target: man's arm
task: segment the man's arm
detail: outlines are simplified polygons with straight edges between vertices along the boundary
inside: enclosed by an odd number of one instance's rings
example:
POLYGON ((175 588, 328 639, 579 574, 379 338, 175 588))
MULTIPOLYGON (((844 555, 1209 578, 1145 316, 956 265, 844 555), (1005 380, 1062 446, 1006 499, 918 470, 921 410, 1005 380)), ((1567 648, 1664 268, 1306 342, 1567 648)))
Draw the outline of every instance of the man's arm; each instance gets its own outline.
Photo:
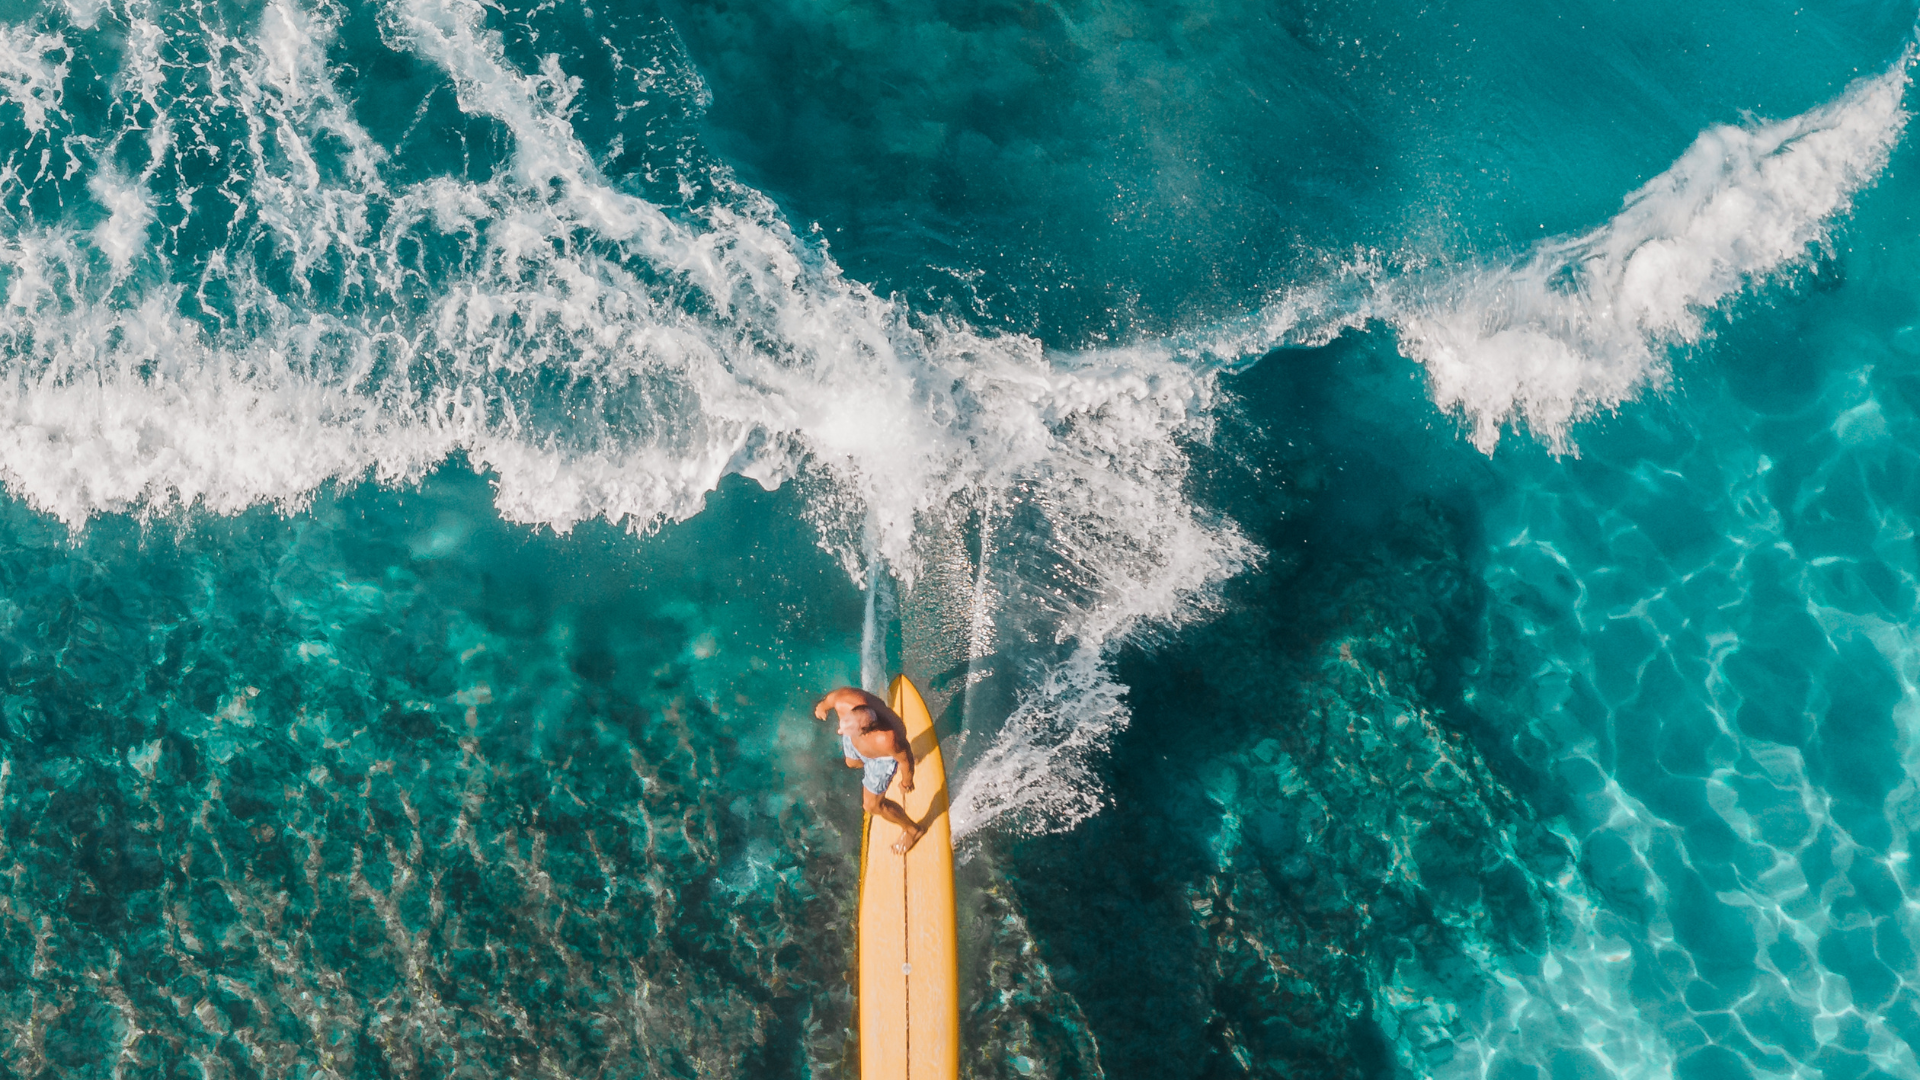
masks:
POLYGON ((829 712, 841 703, 849 699, 851 704, 862 704, 863 699, 859 692, 849 687, 841 687, 826 694, 817 702, 814 711, 816 719, 825 720, 829 712))
POLYGON ((900 772, 900 788, 903 793, 913 791, 914 761, 910 746, 904 737, 895 733, 896 752, 892 756, 899 766, 900 772))

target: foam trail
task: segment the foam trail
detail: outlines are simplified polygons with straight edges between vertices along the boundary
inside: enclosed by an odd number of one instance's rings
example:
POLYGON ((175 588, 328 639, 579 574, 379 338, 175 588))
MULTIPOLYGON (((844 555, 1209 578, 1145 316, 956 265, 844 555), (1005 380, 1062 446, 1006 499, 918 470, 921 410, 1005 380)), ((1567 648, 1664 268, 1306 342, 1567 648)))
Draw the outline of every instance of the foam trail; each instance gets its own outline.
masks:
POLYGON ((1099 648, 1082 647, 1048 670, 1038 692, 1022 700, 991 743, 967 769, 951 809, 954 837, 966 837, 992 821, 1009 819, 1031 832, 1068 828, 1100 810, 1102 787, 1095 768, 1113 739, 1128 721, 1123 688, 1108 675, 1099 648))
POLYGON ((873 688, 883 685, 885 678, 885 657, 878 652, 880 633, 877 605, 879 587, 877 579, 870 581, 866 590, 863 619, 861 653, 861 685, 870 692, 878 694, 884 692, 873 688))
POLYGON ((1433 297, 1416 299, 1394 318, 1404 352, 1426 366, 1435 403, 1467 417, 1475 446, 1491 452, 1504 425, 1523 423, 1557 450, 1566 450, 1570 425, 1668 382, 1665 346, 1698 342, 1706 312, 1750 283, 1762 281, 1804 258, 1860 189, 1878 176, 1905 127, 1904 97, 1913 55, 1910 50, 1884 73, 1856 83, 1833 102, 1784 121, 1746 126, 1721 125, 1703 132, 1675 164, 1628 197, 1622 211, 1601 228, 1581 237, 1542 245, 1520 266, 1457 278, 1433 297))
POLYGON ((1911 46, 1885 72, 1857 81, 1831 102, 1785 120, 1710 127, 1668 168, 1631 194, 1614 218, 1587 234, 1545 240, 1515 264, 1392 275, 1378 255, 1363 253, 1329 280, 1295 289, 1262 312, 1204 336, 1170 343, 1176 351, 1228 362, 1282 345, 1321 344, 1344 329, 1377 320, 1394 328, 1403 354, 1424 366, 1434 404, 1465 419, 1473 445, 1490 454, 1506 427, 1523 427, 1561 454, 1572 450, 1571 431, 1578 423, 1669 384, 1669 349, 1701 341, 1708 313, 1741 291, 1806 263, 1859 192, 1878 177, 1909 119, 1904 100, 1914 56, 1911 46))
POLYGON ((889 577, 874 556, 870 528, 863 538, 867 563, 861 649, 861 686, 869 692, 884 697, 888 689, 885 625, 892 615, 894 606, 889 577))

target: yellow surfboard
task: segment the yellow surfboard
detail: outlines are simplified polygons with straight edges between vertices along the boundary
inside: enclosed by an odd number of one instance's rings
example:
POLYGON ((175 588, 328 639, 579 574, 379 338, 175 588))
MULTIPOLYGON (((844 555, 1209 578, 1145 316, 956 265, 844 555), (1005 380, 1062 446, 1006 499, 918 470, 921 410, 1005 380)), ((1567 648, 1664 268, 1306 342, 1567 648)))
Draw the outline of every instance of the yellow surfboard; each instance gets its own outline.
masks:
POLYGON ((959 1022, 955 906, 947 784, 940 749, 926 705, 916 687, 903 674, 892 682, 888 704, 903 719, 916 763, 914 791, 902 794, 898 773, 886 794, 927 830, 923 838, 904 857, 891 850, 902 830, 881 818, 869 817, 863 842, 858 945, 858 993, 862 1080, 957 1080, 959 1022))

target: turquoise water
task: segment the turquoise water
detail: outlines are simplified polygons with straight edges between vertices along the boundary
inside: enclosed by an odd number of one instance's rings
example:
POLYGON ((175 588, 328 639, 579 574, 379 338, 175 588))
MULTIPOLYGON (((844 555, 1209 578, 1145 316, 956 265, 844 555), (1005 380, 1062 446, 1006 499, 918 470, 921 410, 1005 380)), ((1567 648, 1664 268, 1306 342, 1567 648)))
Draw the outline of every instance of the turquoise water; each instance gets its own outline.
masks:
POLYGON ((812 695, 906 669, 928 689, 952 760, 961 910, 964 1073, 976 1077, 1864 1078, 1920 1076, 1920 926, 1910 854, 1920 819, 1920 231, 1908 112, 1916 10, 1902 5, 1004 3, 65 2, 0 6, 0 1071, 17 1076, 854 1076, 852 963, 860 811, 812 695))

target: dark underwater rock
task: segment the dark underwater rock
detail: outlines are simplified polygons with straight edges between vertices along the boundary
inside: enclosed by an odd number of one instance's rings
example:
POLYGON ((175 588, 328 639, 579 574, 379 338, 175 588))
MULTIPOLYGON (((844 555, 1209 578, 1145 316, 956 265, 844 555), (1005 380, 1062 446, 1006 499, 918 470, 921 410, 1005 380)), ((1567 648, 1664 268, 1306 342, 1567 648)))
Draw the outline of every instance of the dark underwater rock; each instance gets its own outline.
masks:
POLYGON ((1474 1031, 1457 1013, 1488 977, 1478 957, 1491 950, 1525 966, 1553 934, 1549 878, 1567 866, 1567 848, 1496 775, 1448 709, 1444 692, 1470 658, 1478 603, 1453 520, 1435 504, 1419 501, 1402 512, 1369 548, 1242 581, 1220 618, 1121 668, 1133 692, 1134 724, 1115 749, 1112 808, 1071 834, 1021 842, 1010 863, 1016 890, 1046 954, 1089 1018, 1108 1075, 1358 1078, 1390 1074, 1396 1045, 1421 1055, 1410 1067, 1444 1063, 1474 1031))

